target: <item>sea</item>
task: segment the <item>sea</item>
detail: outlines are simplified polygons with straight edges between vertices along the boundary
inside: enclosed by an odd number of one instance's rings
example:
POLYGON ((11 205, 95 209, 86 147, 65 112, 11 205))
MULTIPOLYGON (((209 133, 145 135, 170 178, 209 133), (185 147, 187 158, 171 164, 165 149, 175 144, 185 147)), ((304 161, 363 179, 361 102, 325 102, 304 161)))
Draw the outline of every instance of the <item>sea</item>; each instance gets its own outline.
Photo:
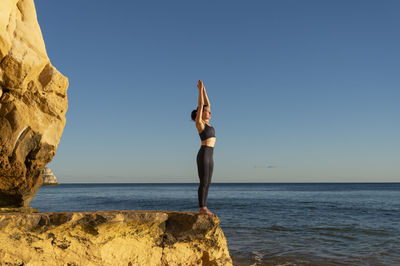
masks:
MULTIPOLYGON (((212 183, 210 187, 207 207, 220 218, 220 225, 226 237, 230 254, 235 265, 400 265, 400 183, 212 183)), ((180 211, 198 211, 197 193, 198 183, 80 183, 40 187, 30 206, 44 212, 115 210, 157 210, 180 211)))

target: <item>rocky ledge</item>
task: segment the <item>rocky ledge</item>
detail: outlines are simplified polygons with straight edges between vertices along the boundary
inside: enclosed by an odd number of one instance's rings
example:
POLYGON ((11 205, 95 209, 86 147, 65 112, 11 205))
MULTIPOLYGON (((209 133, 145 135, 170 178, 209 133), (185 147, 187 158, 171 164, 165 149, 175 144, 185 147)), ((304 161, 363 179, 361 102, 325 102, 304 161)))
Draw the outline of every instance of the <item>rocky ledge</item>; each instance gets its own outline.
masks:
POLYGON ((2 265, 159 265, 232 265, 225 237, 219 225, 219 217, 212 217, 191 212, 145 211, 126 211, 60 212, 36 213, 0 213, 0 261, 2 265))

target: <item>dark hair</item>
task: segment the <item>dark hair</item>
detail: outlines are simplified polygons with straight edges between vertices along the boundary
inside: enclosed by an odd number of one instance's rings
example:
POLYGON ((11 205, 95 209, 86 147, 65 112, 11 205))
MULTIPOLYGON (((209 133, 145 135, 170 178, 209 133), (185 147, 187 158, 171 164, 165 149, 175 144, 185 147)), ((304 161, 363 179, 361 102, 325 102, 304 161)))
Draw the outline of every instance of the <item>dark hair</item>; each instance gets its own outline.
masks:
MULTIPOLYGON (((198 106, 196 110, 195 108, 191 113, 191 118, 194 122, 195 121, 197 114, 198 106)), ((206 103, 204 106, 203 104, 203 110, 204 108, 204 107, 208 106, 206 103)))

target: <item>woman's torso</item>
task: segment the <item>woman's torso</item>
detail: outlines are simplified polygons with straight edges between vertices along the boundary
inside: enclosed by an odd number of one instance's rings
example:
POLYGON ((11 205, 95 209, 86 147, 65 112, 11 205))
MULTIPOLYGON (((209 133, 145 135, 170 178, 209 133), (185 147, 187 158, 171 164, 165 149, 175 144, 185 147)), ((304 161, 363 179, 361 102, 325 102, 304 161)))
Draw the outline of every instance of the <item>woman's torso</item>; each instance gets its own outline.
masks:
POLYGON ((210 135, 211 134, 212 136, 207 138, 203 140, 201 140, 201 145, 203 145, 213 147, 215 146, 216 139, 215 135, 215 131, 213 127, 210 125, 206 123, 204 123, 204 129, 201 129, 201 127, 196 125, 198 132, 201 138, 202 133, 206 133, 210 135), (209 132, 203 132, 207 130, 209 132))
POLYGON ((201 141, 201 145, 203 145, 213 147, 215 146, 216 139, 217 138, 214 137, 201 141))

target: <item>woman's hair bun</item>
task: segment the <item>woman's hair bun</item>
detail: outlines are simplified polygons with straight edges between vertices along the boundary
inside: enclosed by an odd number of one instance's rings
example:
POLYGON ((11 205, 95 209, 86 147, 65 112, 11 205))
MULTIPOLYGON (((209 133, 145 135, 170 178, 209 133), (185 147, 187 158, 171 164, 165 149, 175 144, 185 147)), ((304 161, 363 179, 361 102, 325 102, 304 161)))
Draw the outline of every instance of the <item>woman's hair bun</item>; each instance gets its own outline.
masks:
POLYGON ((197 114, 197 109, 196 109, 192 111, 191 114, 191 118, 194 122, 195 121, 197 114))

